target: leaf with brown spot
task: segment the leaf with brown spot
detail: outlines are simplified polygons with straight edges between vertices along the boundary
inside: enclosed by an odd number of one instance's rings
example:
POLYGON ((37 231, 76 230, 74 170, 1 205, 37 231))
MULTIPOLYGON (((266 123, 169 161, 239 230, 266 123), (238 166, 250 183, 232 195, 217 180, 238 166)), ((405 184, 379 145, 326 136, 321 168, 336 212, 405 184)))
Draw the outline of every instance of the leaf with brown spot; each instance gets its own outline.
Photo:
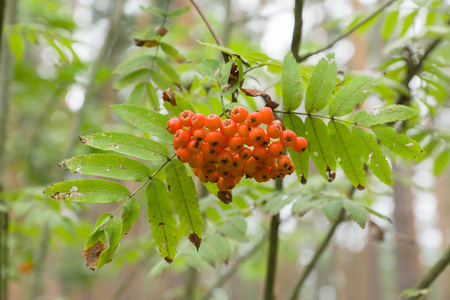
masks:
POLYGON ((155 32, 160 36, 164 36, 168 31, 168 29, 163 26, 159 25, 155 28, 155 32))
POLYGON ((163 92, 163 100, 168 102, 173 106, 177 106, 176 100, 175 97, 175 93, 171 93, 171 88, 169 87, 168 89, 163 92))
POLYGON ((228 204, 232 202, 232 195, 231 191, 219 191, 217 196, 224 204, 228 204))
POLYGON ((239 69, 237 65, 233 63, 230 70, 230 76, 229 74, 227 85, 226 84, 223 90, 223 92, 224 92, 228 90, 234 85, 235 85, 239 78, 239 69))
POLYGON ((134 42, 135 40, 135 45, 139 47, 146 47, 150 48, 155 47, 159 45, 159 42, 155 40, 144 40, 136 39, 135 37, 134 42))
POLYGON ((195 246, 197 248, 197 252, 199 248, 201 243, 201 239, 197 234, 193 233, 191 235, 190 233, 189 239, 195 246))
POLYGON ((103 250, 103 243, 99 240, 97 243, 87 249, 83 254, 86 260, 86 267, 92 270, 95 270, 97 266, 99 257, 101 253, 103 250))
POLYGON ((273 101, 272 100, 270 96, 266 93, 262 91, 260 91, 256 89, 249 89, 240 87, 241 91, 244 92, 245 95, 252 97, 256 97, 260 96, 265 100, 266 104, 265 106, 269 107, 273 110, 279 106, 279 104, 273 101))

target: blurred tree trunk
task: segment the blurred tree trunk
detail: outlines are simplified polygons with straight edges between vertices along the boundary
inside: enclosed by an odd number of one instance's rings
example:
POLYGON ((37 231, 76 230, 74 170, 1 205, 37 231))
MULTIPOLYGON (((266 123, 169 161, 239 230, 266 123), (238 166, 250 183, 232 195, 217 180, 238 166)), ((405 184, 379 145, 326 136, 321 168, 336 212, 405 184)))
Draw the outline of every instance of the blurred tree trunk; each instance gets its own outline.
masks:
MULTIPOLYGON (((421 270, 418 255, 418 249, 415 243, 416 233, 414 225, 414 214, 413 207, 414 197, 412 193, 410 184, 402 182, 398 180, 394 182, 394 201, 395 205, 394 212, 394 223, 397 235, 396 242, 397 280, 397 292, 399 293, 416 285, 420 278, 421 270)), ((393 168, 395 174, 411 178, 412 176, 412 168, 403 166, 398 163, 394 163, 393 168)))
MULTIPOLYGON (((448 169, 436 180, 436 195, 438 202, 438 206, 437 210, 439 214, 439 220, 438 225, 442 233, 442 248, 444 252, 450 243, 450 221, 448 217, 447 217, 450 213, 450 203, 449 199, 450 191, 450 168, 446 168, 448 169)), ((441 299, 450 299, 450 285, 448 284, 450 281, 450 271, 448 268, 440 277, 440 283, 442 290, 441 295, 441 299)))

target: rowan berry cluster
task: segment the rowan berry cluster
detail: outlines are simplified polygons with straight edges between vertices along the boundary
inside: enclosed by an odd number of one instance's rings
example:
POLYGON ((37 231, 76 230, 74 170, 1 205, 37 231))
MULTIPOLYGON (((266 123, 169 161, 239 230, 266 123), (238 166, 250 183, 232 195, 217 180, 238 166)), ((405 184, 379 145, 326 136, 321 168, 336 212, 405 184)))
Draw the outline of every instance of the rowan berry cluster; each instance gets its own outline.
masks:
POLYGON ((228 191, 234 188, 244 175, 248 178, 253 178, 258 182, 266 182, 272 179, 281 179, 294 172, 295 167, 290 158, 284 155, 286 147, 292 147, 295 152, 303 152, 309 145, 304 137, 298 137, 292 130, 283 130, 279 122, 274 121, 272 109, 268 107, 263 107, 257 112, 248 112, 243 106, 236 106, 231 110, 230 119, 223 120, 216 114, 206 116, 200 113, 195 114, 188 110, 182 112, 179 117, 170 119, 167 124, 168 133, 174 134, 173 142, 177 157, 181 162, 189 164, 193 169, 195 175, 203 182, 217 183, 219 190, 228 191), (268 125, 263 129, 262 124, 268 125))

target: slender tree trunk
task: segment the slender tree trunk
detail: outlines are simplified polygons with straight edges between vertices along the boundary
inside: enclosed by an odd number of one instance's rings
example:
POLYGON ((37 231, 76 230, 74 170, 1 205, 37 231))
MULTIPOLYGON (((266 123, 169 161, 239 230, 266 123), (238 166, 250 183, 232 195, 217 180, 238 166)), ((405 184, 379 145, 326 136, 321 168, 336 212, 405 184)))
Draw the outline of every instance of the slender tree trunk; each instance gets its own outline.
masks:
MULTIPOLYGON (((414 225, 414 217, 413 206, 414 198, 410 186, 398 181, 394 182, 394 201, 395 205, 394 214, 394 223, 397 234, 396 244, 397 278, 397 292, 399 293, 416 285, 420 278, 421 271, 418 256, 418 249, 414 241, 416 237, 416 231, 414 225)), ((393 169, 396 174, 402 174, 406 176, 411 177, 412 170, 395 163, 393 169)))

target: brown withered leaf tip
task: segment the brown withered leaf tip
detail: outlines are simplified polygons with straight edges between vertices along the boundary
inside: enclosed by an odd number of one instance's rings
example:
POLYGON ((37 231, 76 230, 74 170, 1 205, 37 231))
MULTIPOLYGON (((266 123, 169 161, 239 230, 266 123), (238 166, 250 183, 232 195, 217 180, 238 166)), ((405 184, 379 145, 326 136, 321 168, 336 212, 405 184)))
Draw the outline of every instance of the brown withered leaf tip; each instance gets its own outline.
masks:
POLYGON ((329 166, 327 166, 326 173, 328 177, 328 182, 332 182, 335 179, 336 175, 336 171, 331 170, 329 166))
POLYGON ((219 191, 217 196, 224 204, 228 204, 232 202, 232 195, 231 191, 219 191))
POLYGON ((301 176, 301 182, 304 186, 307 182, 307 179, 305 178, 303 174, 301 176))
POLYGON ((163 26, 159 25, 155 28, 155 31, 158 35, 163 36, 168 32, 168 29, 163 26))
POLYGON ((79 139, 81 142, 86 144, 88 141, 88 139, 81 136, 79 136, 79 139))
POLYGON ((239 75, 239 69, 237 65, 236 64, 232 64, 230 71, 230 73, 227 84, 224 88, 223 91, 224 92, 228 90, 238 81, 239 75))
POLYGON ((100 240, 97 243, 90 247, 85 251, 84 252, 84 256, 86 260, 86 267, 92 270, 95 270, 97 266, 99 257, 103 250, 103 244, 100 240))
POLYGON ((199 238, 197 234, 193 233, 191 235, 190 233, 189 239, 195 246, 197 248, 197 252, 199 248, 201 243, 201 238, 199 238))
POLYGON ((169 262, 169 264, 173 262, 173 260, 168 257, 164 257, 164 259, 168 264, 169 262))
POLYGON ((252 89, 242 88, 241 86, 241 91, 245 93, 248 96, 252 97, 256 97, 260 96, 265 100, 266 104, 265 106, 269 107, 273 110, 279 106, 279 104, 273 101, 272 100, 270 96, 266 93, 262 91, 256 89, 252 89))
POLYGON ((177 106, 176 100, 175 97, 175 93, 171 93, 171 91, 170 86, 168 89, 163 92, 163 100, 168 102, 173 106, 177 106))
POLYGON ((135 37, 134 42, 135 40, 135 45, 139 47, 146 47, 150 48, 155 47, 159 45, 159 42, 155 40, 144 40, 136 39, 135 37))
POLYGON ((360 185, 358 185, 357 188, 359 190, 363 190, 366 188, 364 186, 360 185))

